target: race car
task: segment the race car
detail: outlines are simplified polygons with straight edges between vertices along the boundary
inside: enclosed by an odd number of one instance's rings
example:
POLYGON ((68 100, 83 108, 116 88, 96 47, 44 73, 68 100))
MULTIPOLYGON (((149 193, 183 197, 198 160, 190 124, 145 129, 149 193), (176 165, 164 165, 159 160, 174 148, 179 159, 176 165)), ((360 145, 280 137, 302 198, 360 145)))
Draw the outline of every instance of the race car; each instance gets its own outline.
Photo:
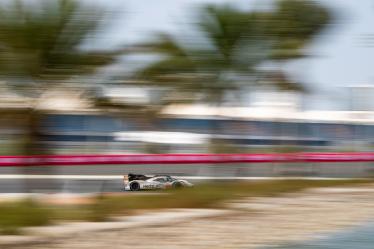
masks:
POLYGON ((130 190, 131 191, 148 190, 157 189, 179 188, 188 187, 192 187, 192 184, 185 180, 177 179, 167 175, 158 175, 152 176, 129 174, 124 176, 124 190, 126 191, 130 190))

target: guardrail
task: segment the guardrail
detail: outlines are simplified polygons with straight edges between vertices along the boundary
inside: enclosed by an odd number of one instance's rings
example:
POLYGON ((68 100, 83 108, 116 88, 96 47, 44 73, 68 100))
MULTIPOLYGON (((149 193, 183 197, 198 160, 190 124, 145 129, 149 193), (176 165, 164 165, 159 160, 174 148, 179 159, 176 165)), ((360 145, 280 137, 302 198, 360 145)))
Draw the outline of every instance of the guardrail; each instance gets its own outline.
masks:
POLYGON ((86 165, 111 164, 196 164, 207 163, 211 164, 220 163, 248 163, 291 162, 374 162, 374 152, 365 152, 363 153, 284 153, 262 154, 147 154, 125 155, 54 155, 32 156, 0 156, 0 167, 19 166, 63 166, 86 165))

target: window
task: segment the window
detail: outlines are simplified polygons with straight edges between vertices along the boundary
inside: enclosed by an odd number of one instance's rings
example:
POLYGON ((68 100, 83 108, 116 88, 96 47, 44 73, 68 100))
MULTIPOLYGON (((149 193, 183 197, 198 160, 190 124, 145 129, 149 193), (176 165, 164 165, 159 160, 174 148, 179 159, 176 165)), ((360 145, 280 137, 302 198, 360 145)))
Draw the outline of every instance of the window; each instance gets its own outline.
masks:
POLYGON ((167 181, 169 182, 173 182, 175 180, 171 177, 167 177, 167 181))
POLYGON ((166 180, 164 177, 160 177, 158 178, 157 178, 153 181, 162 182, 162 183, 167 181, 166 180))

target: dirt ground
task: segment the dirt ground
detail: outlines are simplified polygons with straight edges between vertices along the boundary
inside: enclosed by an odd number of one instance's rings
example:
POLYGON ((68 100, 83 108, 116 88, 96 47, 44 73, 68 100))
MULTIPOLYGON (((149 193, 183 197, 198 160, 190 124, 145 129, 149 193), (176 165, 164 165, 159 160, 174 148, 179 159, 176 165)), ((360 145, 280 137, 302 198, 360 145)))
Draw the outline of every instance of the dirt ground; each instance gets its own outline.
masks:
POLYGON ((201 218, 168 225, 126 229, 113 231, 77 234, 72 238, 57 239, 43 244, 26 246, 30 249, 101 249, 107 247, 112 249, 169 248, 177 249, 188 248, 254 248, 316 238, 344 228, 348 228, 374 218, 374 184, 345 188, 315 189, 279 197, 256 198, 239 200, 231 203, 227 203, 227 207, 233 211, 229 214, 212 218, 201 218))

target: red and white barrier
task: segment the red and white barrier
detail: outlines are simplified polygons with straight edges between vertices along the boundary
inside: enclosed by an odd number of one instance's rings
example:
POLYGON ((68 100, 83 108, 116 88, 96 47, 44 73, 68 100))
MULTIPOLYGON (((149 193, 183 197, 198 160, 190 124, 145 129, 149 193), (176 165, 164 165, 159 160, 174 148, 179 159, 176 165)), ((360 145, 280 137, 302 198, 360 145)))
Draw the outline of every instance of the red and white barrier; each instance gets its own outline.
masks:
POLYGON ((300 153, 256 154, 154 154, 120 155, 54 155, 32 156, 0 156, 0 166, 6 167, 11 166, 33 166, 37 165, 52 166, 94 165, 103 164, 188 164, 211 163, 246 163, 287 162, 374 162, 374 152, 369 152, 365 153, 300 153))

